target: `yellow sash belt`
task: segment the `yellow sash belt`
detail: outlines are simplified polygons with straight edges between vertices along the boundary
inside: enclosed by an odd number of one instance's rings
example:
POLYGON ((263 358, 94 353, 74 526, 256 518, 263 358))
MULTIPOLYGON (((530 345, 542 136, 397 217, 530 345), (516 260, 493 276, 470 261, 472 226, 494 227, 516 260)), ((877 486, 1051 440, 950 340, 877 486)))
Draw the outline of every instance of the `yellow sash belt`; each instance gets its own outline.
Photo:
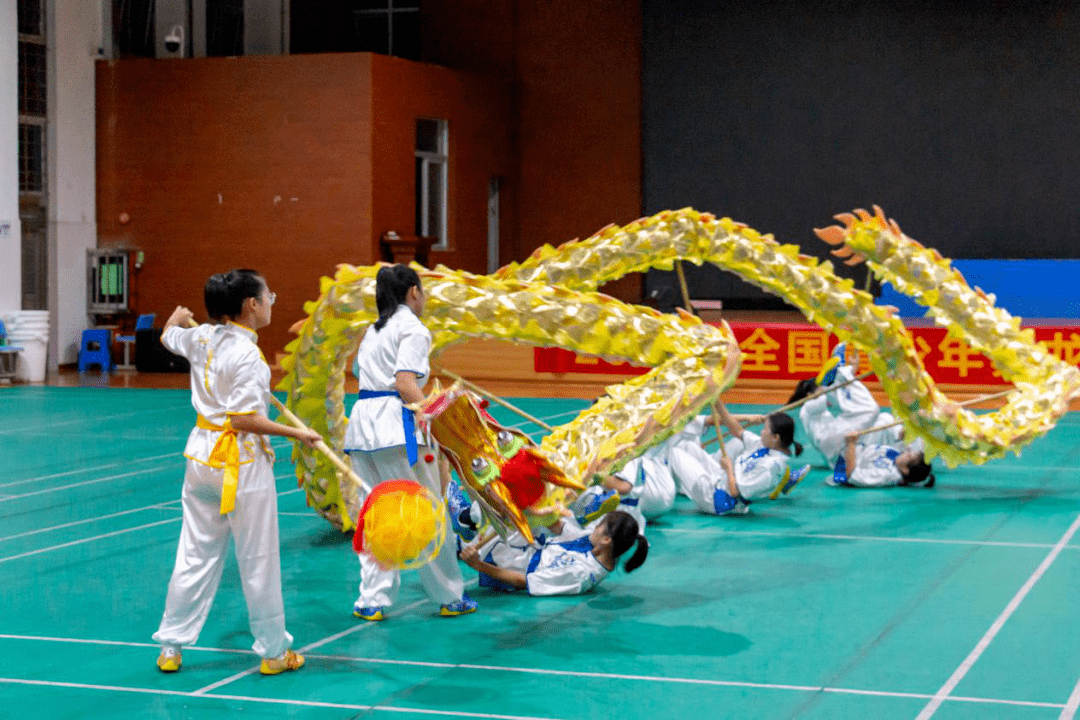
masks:
POLYGON ((240 462, 239 455, 239 447, 236 430, 231 426, 231 420, 227 418, 223 426, 213 424, 199 413, 197 417, 197 428, 221 432, 209 456, 208 463, 211 467, 219 467, 224 468, 224 479, 221 499, 220 514, 226 514, 234 510, 238 481, 238 475, 240 462))

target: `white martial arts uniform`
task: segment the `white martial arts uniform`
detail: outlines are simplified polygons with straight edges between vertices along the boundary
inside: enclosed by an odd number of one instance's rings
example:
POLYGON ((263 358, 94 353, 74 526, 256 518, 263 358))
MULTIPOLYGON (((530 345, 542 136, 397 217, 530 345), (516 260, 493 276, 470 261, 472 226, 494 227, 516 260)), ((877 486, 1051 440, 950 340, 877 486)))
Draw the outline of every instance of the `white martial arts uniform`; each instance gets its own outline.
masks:
MULTIPOLYGON (((273 453, 263 435, 236 432, 239 466, 234 510, 221 515, 224 477, 221 453, 212 452, 225 433, 232 436, 230 416, 265 413, 271 372, 256 344, 256 332, 232 322, 222 325, 201 325, 195 328, 170 327, 162 334, 162 344, 190 361, 193 404, 200 418, 190 434, 184 452, 187 464, 182 493, 183 521, 173 574, 169 584, 165 612, 153 640, 173 649, 196 642, 219 586, 230 534, 233 539, 254 642, 253 649, 261 657, 279 657, 293 641, 285 627, 280 572, 277 496, 273 472, 273 453)), ((226 437, 218 451, 232 438, 226 437)))
POLYGON ((667 455, 670 448, 670 441, 647 451, 640 458, 640 471, 635 472, 634 483, 643 485, 637 498, 639 511, 647 520, 654 520, 670 510, 673 506, 677 491, 674 477, 667 463, 667 455))
POLYGON ((878 444, 857 446, 855 456, 855 467, 851 469, 846 468, 846 463, 838 463, 833 476, 833 484, 844 484, 860 487, 891 487, 901 483, 901 475, 895 464, 896 458, 904 451, 900 448, 878 444))
MULTIPOLYGON (((361 393, 351 412, 345 438, 345 449, 350 455, 354 470, 371 488, 360 491, 359 502, 365 501, 368 491, 381 482, 394 479, 413 480, 428 488, 439 499, 442 495, 437 459, 417 427, 410 432, 417 455, 413 463, 407 458, 409 439, 406 434, 402 400, 396 394, 395 376, 398 371, 414 372, 419 379, 428 376, 431 333, 405 304, 401 304, 380 331, 370 326, 361 342, 355 367, 361 393), (375 392, 377 396, 364 398, 364 391, 375 392)), ((444 542, 439 552, 431 562, 418 570, 421 584, 430 598, 442 606, 462 599, 464 585, 453 542, 444 542)), ((361 576, 360 593, 356 603, 361 607, 390 607, 396 599, 400 583, 399 571, 383 569, 376 561, 365 554, 360 554, 361 576)), ((408 422, 412 423, 412 412, 406 410, 408 422)))
POLYGON ((788 456, 782 452, 764 447, 759 436, 744 429, 742 440, 732 439, 724 446, 732 458, 739 498, 730 496, 727 475, 718 459, 705 451, 700 442, 700 433, 705 423, 700 417, 693 422, 699 434, 696 438, 685 432, 680 442, 669 450, 668 462, 681 492, 690 498, 701 512, 709 514, 722 514, 744 512, 750 501, 768 497, 789 475, 788 456))
MULTIPOLYGON (((526 577, 526 591, 531 595, 574 595, 589 592, 611 572, 601 564, 592 553, 593 547, 587 532, 576 527, 566 528, 556 541, 546 541, 539 547, 526 545, 520 535, 511 535, 506 542, 497 538, 480 549, 481 560, 498 567, 524 573, 526 577)), ((514 590, 509 586, 481 573, 480 586, 506 590, 514 590)))
MULTIPOLYGON (((889 413, 883 412, 863 382, 857 381, 842 388, 807 401, 800 409, 800 421, 810 441, 822 454, 830 466, 834 465, 844 447, 846 434, 892 423, 893 419, 889 413), (839 412, 835 417, 831 411, 834 407, 839 412)), ((837 371, 836 384, 849 381, 855 377, 851 366, 843 365, 837 371)), ((891 431, 883 431, 866 438, 863 442, 890 442, 895 434, 891 431)))

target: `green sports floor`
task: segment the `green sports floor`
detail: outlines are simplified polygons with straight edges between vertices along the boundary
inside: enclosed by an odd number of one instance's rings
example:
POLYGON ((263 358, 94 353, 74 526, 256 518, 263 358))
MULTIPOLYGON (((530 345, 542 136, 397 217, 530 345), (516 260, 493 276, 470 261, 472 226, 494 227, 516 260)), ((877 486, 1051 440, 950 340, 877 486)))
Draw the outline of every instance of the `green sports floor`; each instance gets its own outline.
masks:
MULTIPOLYGON (((181 450, 194 418, 187 391, 17 386, 0 390, 0 718, 528 718, 648 720, 706 718, 1069 718, 1080 704, 1080 602, 1080 543, 1074 534, 1080 526, 1080 417, 1069 415, 1019 457, 939 472, 936 489, 853 490, 826 486, 823 466, 779 502, 758 502, 746 517, 710 517, 697 514, 684 498, 649 530, 650 559, 634 574, 615 573, 591 595, 541 599, 476 590, 474 573, 463 567, 481 611, 468 617, 438 618, 414 576, 405 575, 400 603, 383 623, 365 623, 350 616, 360 571, 349 540, 306 507, 281 440, 277 470, 287 625, 308 662, 301 671, 272 678, 258 675, 235 564, 230 561, 208 623, 177 675, 159 674, 151 636, 160 618, 180 527, 181 450)), ((568 421, 585 403, 579 400, 520 400, 522 409, 556 424, 568 421)))

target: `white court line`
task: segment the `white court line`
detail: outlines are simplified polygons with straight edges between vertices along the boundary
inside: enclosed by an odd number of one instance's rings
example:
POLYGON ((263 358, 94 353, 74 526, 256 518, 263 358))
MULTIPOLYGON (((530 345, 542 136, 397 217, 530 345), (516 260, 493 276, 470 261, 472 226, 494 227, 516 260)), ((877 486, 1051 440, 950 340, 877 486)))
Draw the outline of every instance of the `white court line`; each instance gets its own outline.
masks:
MULTIPOLYGON (((89 467, 83 467, 63 472, 29 478, 0 484, 0 489, 13 486, 85 473, 89 473, 122 466, 128 466, 135 463, 150 462, 161 459, 183 457, 183 450, 159 455, 133 459, 127 459, 114 463, 89 467)), ((283 450, 287 450, 292 447, 292 443, 270 443, 271 447, 276 452, 283 450)), ((186 435, 179 439, 187 439, 186 435)))
POLYGON ((35 433, 41 431, 50 431, 58 427, 92 421, 96 422, 156 412, 178 410, 184 408, 191 408, 191 404, 188 402, 181 405, 152 407, 141 410, 107 415, 92 415, 67 421, 51 422, 47 424, 34 427, 26 427, 10 430, 0 430, 0 436, 7 435, 35 433))
POLYGON ((1078 682, 1069 697, 1059 717, 1059 720, 1072 720, 1080 706, 1080 682, 1078 682))
MULTIPOLYGON (((35 550, 7 557, 0 557, 0 564, 8 561, 36 555, 93 541, 107 538, 182 520, 182 515, 161 521, 115 531, 35 550)), ((277 493, 278 497, 302 491, 302 488, 295 488, 277 493)), ((286 475, 279 477, 275 476, 275 480, 291 476, 286 475)))
MULTIPOLYGON (((696 529, 664 528, 657 531, 664 534, 671 533, 734 536, 744 535, 751 536, 784 537, 798 537, 810 539, 844 540, 948 545, 1009 547, 1043 549, 1056 547, 1049 543, 1027 543, 996 541, 986 541, 955 539, 912 538, 875 536, 782 532, 696 529)), ((1080 547, 1074 547, 1070 549, 1080 549, 1080 547)))
POLYGON ((1079 514, 1059 541, 1014 596, 1006 607, 969 654, 918 715, 916 720, 926 720, 931 717, 956 687, 979 658, 1030 591, 1057 557, 1080 527, 1080 516, 1079 514))
MULTIPOLYGON (((334 660, 369 664, 476 670, 562 677, 580 677, 623 682, 627 680, 679 684, 724 687, 741 687, 768 690, 780 690, 897 698, 932 699, 931 694, 787 684, 774 684, 727 680, 718 680, 642 675, 574 671, 504 666, 400 660, 343 655, 305 654, 308 659, 334 660)), ((0 634, 0 639, 159 649, 159 644, 151 643, 4 634, 0 634)), ((1068 707, 1058 703, 958 696, 950 696, 946 701, 982 704, 1055 708, 1068 707)), ((255 655, 249 650, 220 648, 203 646, 189 646, 187 650, 205 652, 242 655, 255 655)), ((307 649, 323 645, 374 624, 365 623, 302 648, 300 652, 306 653, 307 649)), ((422 600, 407 607, 408 609, 428 601, 422 600)), ((237 678, 252 674, 253 670, 236 676, 237 678)))
POLYGON ((58 478, 83 473, 89 473, 121 466, 127 466, 131 464, 151 461, 182 456, 183 452, 174 452, 166 454, 153 456, 131 460, 126 459, 118 462, 105 465, 78 468, 73 470, 30 478, 22 480, 9 482, 0 484, 0 488, 58 478))
POLYGON ((166 471, 168 468, 163 467, 161 468, 150 468, 134 471, 127 473, 102 477, 61 486, 52 487, 27 493, 9 496, 0 499, 0 502, 5 502, 11 500, 15 500, 69 489, 143 474, 166 471))
POLYGON ((29 531, 9 536, 0 537, 0 542, 71 527, 79 525, 141 512, 157 509, 172 509, 168 506, 179 503, 180 499, 164 502, 101 516, 93 517, 29 531))
POLYGON ((74 546, 97 540, 116 536, 140 530, 180 521, 183 517, 177 517, 116 531, 57 545, 0 558, 0 564, 13 560, 29 557, 56 550, 74 546))
MULTIPOLYGON (((303 654, 307 651, 324 645, 346 636, 363 630, 375 624, 369 621, 363 621, 363 623, 300 648, 297 652, 303 654)), ((193 695, 203 695, 218 688, 253 674, 259 671, 259 665, 216 682, 194 691, 193 695)), ((403 611, 411 610, 427 602, 426 598, 414 602, 406 606, 403 611)))
POLYGON ((231 695, 198 695, 188 692, 159 689, 51 681, 42 681, 0 677, 0 683, 36 686, 97 690, 163 696, 191 698, 195 697, 222 700, 229 700, 277 705, 371 711, 378 711, 407 714, 430 715, 444 717, 457 717, 478 718, 494 720, 556 720, 549 717, 525 716, 485 713, 445 711, 414 708, 371 705, 337 703, 231 695))

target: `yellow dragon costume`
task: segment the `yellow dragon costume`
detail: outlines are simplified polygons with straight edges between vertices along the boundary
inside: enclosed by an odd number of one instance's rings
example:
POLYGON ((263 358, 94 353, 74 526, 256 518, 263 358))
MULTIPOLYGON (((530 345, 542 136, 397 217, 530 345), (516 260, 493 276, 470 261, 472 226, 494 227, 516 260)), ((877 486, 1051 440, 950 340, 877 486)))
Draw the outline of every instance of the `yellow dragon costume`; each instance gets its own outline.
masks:
MULTIPOLYGON (((495 338, 539 346, 553 346, 654 368, 648 373, 607 389, 601 400, 542 439, 538 450, 575 485, 617 470, 628 460, 675 433, 733 383, 738 371, 738 352, 729 328, 711 326, 685 313, 663 314, 597 293, 597 287, 632 272, 672 268, 676 260, 711 264, 732 272, 800 309, 809 320, 865 352, 909 438, 923 437, 928 458, 941 456, 947 464, 980 463, 1018 449, 1051 429, 1080 391, 1080 370, 1057 359, 980 289, 972 289, 946 258, 909 238, 878 209, 836 216, 842 223, 816 232, 850 263, 864 259, 876 276, 927 307, 933 319, 989 358, 1004 380, 1016 386, 1004 408, 978 416, 947 401, 923 367, 910 336, 891 309, 873 304, 873 297, 833 273, 832 266, 735 221, 688 209, 662 212, 622 227, 608 226, 587 239, 539 248, 530 258, 487 275, 416 266, 428 296, 424 321, 433 333, 435 352, 467 337, 495 338)), ((340 266, 334 278, 322 278, 319 299, 304 305, 309 316, 293 327, 298 334, 282 363, 287 374, 277 388, 288 393, 287 406, 340 449, 347 419, 344 404, 344 376, 367 326, 376 318, 374 295, 376 267, 340 266)), ((340 482, 331 464, 306 448, 294 448, 298 477, 313 508, 340 529, 351 529, 359 508, 352 485, 340 482)))

